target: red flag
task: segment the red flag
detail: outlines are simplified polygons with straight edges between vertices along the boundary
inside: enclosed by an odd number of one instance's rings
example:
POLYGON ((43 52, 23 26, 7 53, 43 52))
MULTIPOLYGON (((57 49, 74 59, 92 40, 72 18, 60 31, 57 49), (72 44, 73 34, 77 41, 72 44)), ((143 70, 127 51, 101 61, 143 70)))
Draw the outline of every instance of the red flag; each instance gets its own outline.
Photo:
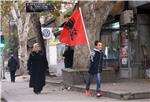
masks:
POLYGON ((62 31, 61 32, 60 38, 60 42, 64 43, 70 46, 75 46, 80 44, 83 45, 87 44, 86 36, 86 32, 84 26, 84 24, 81 13, 81 9, 79 8, 78 10, 74 12, 67 22, 66 22, 62 31))

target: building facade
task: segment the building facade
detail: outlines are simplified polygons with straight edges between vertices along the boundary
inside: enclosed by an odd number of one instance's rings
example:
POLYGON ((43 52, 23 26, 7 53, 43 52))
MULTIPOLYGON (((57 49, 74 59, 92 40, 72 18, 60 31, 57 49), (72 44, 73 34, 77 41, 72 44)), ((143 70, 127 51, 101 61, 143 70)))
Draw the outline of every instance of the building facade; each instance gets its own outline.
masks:
POLYGON ((132 1, 127 1, 129 2, 124 2, 124 8, 121 12, 121 13, 114 16, 110 15, 108 17, 102 29, 100 34, 100 38, 105 45, 105 52, 106 56, 104 65, 107 69, 107 67, 111 67, 116 72, 117 78, 125 78, 129 79, 138 78, 145 78, 147 77, 146 73, 146 69, 149 67, 150 61, 149 63, 150 55, 150 40, 149 42, 150 36, 150 9, 150 2, 132 1))

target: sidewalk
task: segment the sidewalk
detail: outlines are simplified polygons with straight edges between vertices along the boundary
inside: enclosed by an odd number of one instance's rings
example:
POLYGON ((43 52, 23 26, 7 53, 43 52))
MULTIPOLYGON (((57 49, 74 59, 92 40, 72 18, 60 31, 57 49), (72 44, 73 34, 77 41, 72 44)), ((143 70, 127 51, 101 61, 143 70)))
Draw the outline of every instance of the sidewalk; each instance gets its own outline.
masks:
MULTIPOLYGON (((150 81, 148 80, 142 79, 138 79, 136 80, 118 80, 117 82, 113 83, 102 83, 101 88, 102 88, 102 92, 103 96, 111 98, 127 100, 132 99, 143 99, 150 98, 150 81)), ((63 87, 73 91, 82 92, 84 93, 85 91, 85 85, 65 85, 65 83, 63 83, 63 80, 61 76, 57 77, 48 77, 46 78, 46 82, 53 85, 58 85, 56 86, 61 85, 66 87, 63 87)), ((93 96, 95 96, 96 90, 95 90, 96 88, 96 84, 92 84, 91 87, 91 91, 93 96)))
MULTIPOLYGON (((8 100, 6 101, 9 102, 20 102, 21 98, 22 99, 24 100, 21 102, 31 102, 25 100, 32 100, 40 102, 47 102, 47 101, 39 101, 43 99, 46 100, 54 99, 54 98, 61 100, 62 98, 65 100, 67 100, 63 98, 68 98, 66 99, 72 98, 69 100, 76 98, 74 99, 79 99, 75 97, 80 97, 87 100, 91 100, 89 98, 85 97, 85 93, 84 95, 85 89, 85 85, 80 85, 66 86, 66 90, 64 87, 62 81, 62 77, 47 77, 46 81, 47 83, 42 93, 39 97, 33 93, 32 89, 27 85, 29 85, 28 80, 29 82, 29 77, 28 75, 24 76, 21 76, 17 77, 17 82, 15 83, 11 83, 8 75, 7 73, 6 80, 5 80, 2 81, 2 97, 8 100), (57 93, 58 93, 60 97, 58 98, 57 93), (70 97, 66 97, 66 95, 68 96, 70 97), (12 101, 12 99, 14 100, 16 101, 12 101), (50 85, 52 84, 53 86, 50 85), (76 93, 74 92, 77 91, 76 93), (82 92, 84 93, 79 93, 82 92)), ((141 102, 150 102, 150 82, 145 80, 135 80, 133 81, 120 81, 116 83, 102 83, 102 90, 103 96, 109 97, 111 98, 128 100, 129 99, 143 98, 147 98, 146 101, 142 101, 138 100, 141 102)), ((95 101, 95 89, 96 85, 94 84, 92 85, 91 86, 91 92, 94 97, 93 97, 95 101)), ((115 100, 114 102, 121 102, 119 100, 115 100)), ((109 99, 108 97, 109 100, 113 100, 114 99, 109 99)), ((104 99, 106 98, 103 99, 106 100, 108 98, 104 99)), ((51 102, 49 100, 48 102, 51 102)), ((108 102, 110 102, 110 101, 106 101, 108 102)))
MULTIPOLYGON (((11 83, 7 76, 5 80, 2 80, 2 96, 5 100, 2 101, 5 102, 123 102, 120 100, 118 100, 105 97, 98 98, 94 97, 89 97, 85 96, 85 92, 84 94, 79 92, 73 91, 68 90, 63 88, 57 81, 61 79, 57 77, 53 78, 47 78, 47 80, 49 80, 41 93, 41 94, 38 95, 34 94, 32 89, 30 88, 29 87, 28 76, 18 76, 16 79, 16 83, 11 83), (49 83, 53 83, 52 82, 56 84, 55 82, 57 82, 57 85, 58 86, 49 84, 49 83)), ((127 101, 130 102, 147 102, 150 100, 137 100, 135 101, 127 101)))
MULTIPOLYGON (((106 97, 108 97, 118 99, 128 100, 129 99, 142 99, 149 98, 150 100, 150 82, 145 80, 134 80, 132 81, 127 81, 112 83, 102 83, 101 87, 102 89, 102 94, 106 97)), ((76 85, 71 87, 73 87, 73 90, 76 90, 81 92, 85 92, 85 85, 76 85)), ((92 85, 91 86, 91 90, 94 95, 96 92, 95 87, 97 86, 94 84, 92 85)))
MULTIPOLYGON (((44 86, 42 93, 38 95, 34 94, 33 89, 31 88, 29 88, 29 75, 22 76, 18 76, 16 77, 16 81, 15 83, 11 83, 10 81, 9 74, 6 73, 6 79, 4 80, 2 80, 2 99, 3 97, 6 101, 7 102, 67 102, 69 100, 74 100, 71 98, 78 97, 80 96, 77 93, 77 92, 72 95, 74 96, 71 96, 70 91, 65 90, 61 85, 59 86, 58 87, 59 83, 58 81, 60 79, 56 77, 54 77, 52 79, 48 77, 47 79, 48 81, 45 87, 44 86), (53 83, 54 85, 49 84, 49 83, 53 83), (68 98, 63 96, 69 96, 68 98), (56 81, 58 83, 55 83, 56 81), (55 82, 54 81, 55 79, 55 82)), ((84 99, 85 96, 83 94, 81 98, 84 99)), ((79 102, 78 100, 77 102, 79 102)))
MULTIPOLYGON (((150 81, 148 80, 142 79, 139 79, 135 80, 118 80, 117 82, 113 83, 102 83, 101 88, 102 88, 102 92, 105 97, 109 97, 111 98, 127 100, 130 99, 141 99, 150 98, 150 81)), ((85 90, 85 85, 66 85, 66 87, 74 91, 83 92, 84 94, 85 90)), ((47 78, 47 82, 52 83, 50 84, 54 84, 57 85, 55 84, 61 85, 59 84, 64 84, 63 81, 62 77, 55 77, 53 78, 47 78)), ((93 96, 95 96, 96 90, 95 91, 96 87, 96 86, 97 85, 93 84, 91 86, 91 91, 93 96)))

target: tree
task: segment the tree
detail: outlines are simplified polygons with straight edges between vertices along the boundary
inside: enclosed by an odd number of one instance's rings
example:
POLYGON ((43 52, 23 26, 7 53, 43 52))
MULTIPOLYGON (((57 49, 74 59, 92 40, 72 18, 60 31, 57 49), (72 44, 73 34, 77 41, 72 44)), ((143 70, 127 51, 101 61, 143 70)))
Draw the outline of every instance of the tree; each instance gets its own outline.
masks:
POLYGON ((33 26, 32 33, 36 35, 36 40, 40 45, 42 50, 45 52, 45 47, 44 40, 42 36, 41 29, 41 25, 39 19, 39 15, 35 14, 31 14, 31 22, 33 26))
POLYGON ((41 15, 44 16, 46 16, 50 14, 56 17, 57 19, 60 15, 59 10, 60 9, 61 1, 44 1, 47 3, 53 4, 52 5, 54 8, 54 10, 50 12, 44 12, 44 11, 40 13, 36 14, 31 14, 31 22, 33 26, 33 28, 32 33, 36 34, 36 40, 40 45, 43 51, 45 52, 46 51, 43 37, 42 36, 41 29, 41 25, 39 20, 41 15))
MULTIPOLYGON (((108 17, 110 11, 112 10, 113 6, 116 3, 113 1, 100 1, 96 0, 98 1, 81 1, 79 2, 79 6, 81 7, 83 18, 85 25, 85 26, 87 33, 91 49, 92 47, 93 49, 94 43, 95 40, 99 40, 100 38, 100 34, 101 28, 107 18, 107 15, 108 17)), ((88 46, 76 46, 75 48, 74 59, 74 63, 73 68, 75 69, 88 68, 88 62, 89 56, 90 50, 89 52, 88 46)))
POLYGON ((4 36, 5 42, 4 41, 5 45, 3 49, 4 59, 5 61, 5 57, 6 59, 8 54, 9 56, 10 52, 11 54, 12 52, 17 59, 18 53, 18 39, 17 30, 15 25, 13 21, 12 23, 12 16, 10 12, 11 8, 12 2, 8 1, 1 1, 1 9, 2 7, 1 15, 2 19, 1 17, 2 22, 1 20, 2 28, 2 32, 4 36))
MULTIPOLYGON (((20 70, 20 74, 24 74, 27 67, 27 37, 29 30, 30 26, 29 25, 30 18, 30 14, 25 14, 27 13, 23 12, 20 11, 18 2, 13 2, 12 7, 11 5, 11 9, 13 17, 17 22, 18 37, 19 39, 19 48, 18 52, 19 54, 20 70), (24 20, 25 18, 25 22, 24 20), (27 16, 24 16, 25 15, 27 16)), ((25 10, 24 7, 23 10, 25 10)))
MULTIPOLYGON (((20 61, 20 71, 21 73, 19 74, 24 74, 27 67, 27 40, 30 26, 28 25, 33 25, 33 28, 31 32, 34 34, 35 34, 36 40, 41 46, 42 50, 45 51, 45 47, 43 38, 42 37, 41 30, 41 26, 39 20, 39 15, 41 14, 30 14, 25 12, 25 2, 13 2, 12 8, 11 9, 13 17, 13 18, 17 20, 18 31, 19 45, 19 52, 18 50, 20 61), (29 22, 30 21, 32 22, 29 22)), ((57 7, 55 7, 54 12, 52 12, 53 14, 57 16, 59 15, 58 12, 57 7)), ((60 2, 56 3, 58 2, 50 1, 54 6, 59 6, 60 4, 60 2)), ((46 12, 45 14, 47 14, 46 12)))

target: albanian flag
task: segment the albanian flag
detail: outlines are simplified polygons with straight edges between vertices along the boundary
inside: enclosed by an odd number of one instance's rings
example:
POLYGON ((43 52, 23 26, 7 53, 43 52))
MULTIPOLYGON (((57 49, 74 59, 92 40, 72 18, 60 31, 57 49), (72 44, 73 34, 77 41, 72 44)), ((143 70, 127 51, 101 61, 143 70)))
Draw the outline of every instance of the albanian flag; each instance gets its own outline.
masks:
POLYGON ((64 43, 70 46, 75 46, 81 44, 81 45, 85 45, 87 44, 86 35, 87 37, 86 33, 83 20, 81 12, 81 9, 80 8, 74 12, 69 19, 65 24, 63 30, 61 32, 60 39, 59 37, 60 42, 64 43))

